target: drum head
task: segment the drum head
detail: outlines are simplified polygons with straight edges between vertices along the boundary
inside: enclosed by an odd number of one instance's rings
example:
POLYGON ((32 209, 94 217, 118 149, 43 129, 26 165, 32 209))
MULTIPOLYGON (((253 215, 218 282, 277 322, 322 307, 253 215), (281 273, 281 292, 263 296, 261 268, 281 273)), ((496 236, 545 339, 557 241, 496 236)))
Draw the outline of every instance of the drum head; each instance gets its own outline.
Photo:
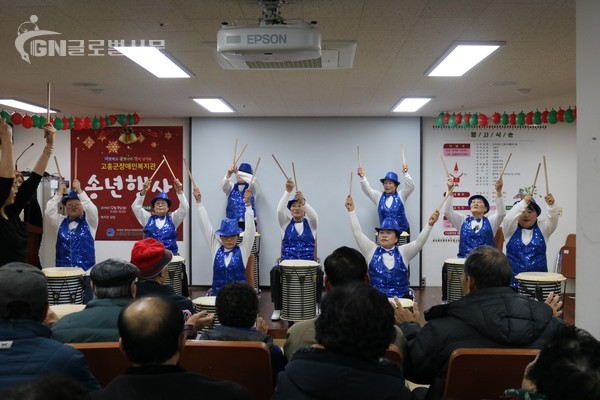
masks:
POLYGON ((47 277, 75 277, 82 276, 86 273, 83 269, 74 267, 52 267, 50 268, 43 268, 42 271, 47 277))
POLYGON ((450 259, 446 259, 445 262, 446 264, 457 265, 464 265, 466 259, 464 258, 448 258, 450 259))
POLYGON ((561 282, 567 280, 562 274, 546 272, 525 272, 518 274, 515 278, 520 281, 546 282, 561 282))
POLYGON ((310 260, 284 260, 280 261, 280 266, 287 267, 316 267, 319 265, 316 261, 310 260))
POLYGON ((212 307, 214 310, 216 300, 216 296, 203 296, 192 300, 192 303, 195 305, 212 307))
POLYGON ((173 256, 171 262, 169 263, 183 263, 185 262, 185 258, 180 256, 173 256))
MULTIPOLYGON (((397 299, 399 300, 403 308, 412 308, 414 304, 414 301, 410 299, 402 298, 397 299)), ((394 298, 388 298, 388 299, 393 306, 395 307, 395 303, 394 298)))

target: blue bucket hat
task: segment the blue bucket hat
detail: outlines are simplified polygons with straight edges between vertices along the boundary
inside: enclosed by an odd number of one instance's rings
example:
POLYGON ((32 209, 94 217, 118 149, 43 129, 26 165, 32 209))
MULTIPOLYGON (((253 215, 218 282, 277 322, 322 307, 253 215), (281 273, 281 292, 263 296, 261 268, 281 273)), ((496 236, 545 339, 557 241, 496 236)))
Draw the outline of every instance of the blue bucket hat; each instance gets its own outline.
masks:
POLYGON ((152 199, 151 202, 152 207, 154 207, 156 201, 161 200, 163 200, 167 202, 169 208, 171 207, 172 203, 172 202, 169 198, 166 192, 161 192, 157 194, 157 196, 152 199))
POLYGON ((64 205, 66 205, 67 201, 72 200, 80 200, 75 189, 74 191, 74 189, 70 191, 68 195, 62 197, 61 202, 64 205))
POLYGON ((387 172, 387 173, 384 178, 380 179, 380 183, 384 183, 385 180, 389 180, 393 181, 398 187, 400 184, 400 183, 398 179, 398 175, 396 173, 392 172, 387 172))
POLYGON ((398 238, 400 238, 402 231, 399 226, 396 220, 391 218, 385 218, 381 224, 380 228, 375 228, 378 233, 382 230, 391 230, 396 232, 398 238))
POLYGON ((243 230, 239 226, 237 220, 233 219, 222 219, 220 227, 216 232, 217 235, 222 236, 232 236, 239 235, 243 230))
MULTIPOLYGON (((537 217, 538 216, 541 214, 541 209, 534 199, 532 199, 532 200, 528 206, 526 207, 536 212, 537 217)), ((520 202, 518 201, 516 201, 513 205, 513 206, 520 202)))
POLYGON ((251 165, 247 163, 243 163, 239 165, 238 171, 239 171, 247 173, 252 175, 253 173, 251 165))
POLYGON ((468 206, 470 207, 473 200, 476 199, 481 199, 483 202, 486 208, 485 215, 488 211, 489 213, 490 208, 488 200, 483 196, 481 195, 474 195, 470 197, 468 201, 468 206))

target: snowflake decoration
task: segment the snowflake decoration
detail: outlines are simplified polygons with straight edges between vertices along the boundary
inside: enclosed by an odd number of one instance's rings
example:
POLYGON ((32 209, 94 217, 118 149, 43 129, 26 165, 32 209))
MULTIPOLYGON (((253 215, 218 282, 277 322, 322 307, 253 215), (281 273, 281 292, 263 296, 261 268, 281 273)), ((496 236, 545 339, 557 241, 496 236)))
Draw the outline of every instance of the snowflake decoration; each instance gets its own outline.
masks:
POLYGON ((82 143, 89 149, 95 144, 95 142, 89 135, 82 143))
POLYGON ((139 133, 138 136, 138 142, 142 142, 146 139, 145 138, 142 134, 143 133, 139 133))
POLYGON ((172 136, 171 132, 166 132, 165 135, 165 139, 169 140, 173 137, 172 136))
POLYGON ((159 147, 158 146, 157 142, 153 142, 149 145, 153 148, 159 147))
POLYGON ((99 139, 102 143, 103 142, 108 139, 104 136, 100 136, 99 139))
POLYGON ((108 151, 108 153, 113 153, 117 154, 120 147, 118 143, 118 141, 109 141, 108 145, 106 147, 108 151))

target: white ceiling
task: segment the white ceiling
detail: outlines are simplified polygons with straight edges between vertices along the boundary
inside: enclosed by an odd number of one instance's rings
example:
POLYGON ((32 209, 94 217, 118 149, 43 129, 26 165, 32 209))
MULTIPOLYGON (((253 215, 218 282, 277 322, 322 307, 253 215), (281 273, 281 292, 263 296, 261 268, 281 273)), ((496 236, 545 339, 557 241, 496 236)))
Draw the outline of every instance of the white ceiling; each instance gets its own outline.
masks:
POLYGON ((237 110, 236 116, 390 116, 392 107, 403 96, 433 96, 434 100, 417 113, 423 116, 435 116, 441 111, 472 110, 526 100, 517 89, 531 89, 526 101, 575 94, 575 0, 296 0, 282 8, 284 18, 317 21, 324 41, 351 40, 358 42, 354 68, 345 70, 237 71, 221 69, 204 43, 214 42, 222 21, 244 25, 256 23, 262 9, 255 0, 87 0, 1 0, 0 27, 0 97, 15 97, 44 105, 46 101, 46 82, 52 82, 52 105, 66 115, 85 115, 137 112, 143 117, 182 117, 211 115, 191 101, 190 97, 222 97, 237 110), (19 24, 29 20, 31 15, 37 15, 39 29, 60 32, 60 39, 74 40, 115 39, 164 39, 168 51, 196 76, 190 79, 158 79, 124 57, 31 57, 31 65, 22 60, 14 45, 19 24), (428 78, 423 73, 455 40, 503 40, 508 44, 461 78, 428 78), (93 89, 75 85, 78 81, 97 84, 93 89))

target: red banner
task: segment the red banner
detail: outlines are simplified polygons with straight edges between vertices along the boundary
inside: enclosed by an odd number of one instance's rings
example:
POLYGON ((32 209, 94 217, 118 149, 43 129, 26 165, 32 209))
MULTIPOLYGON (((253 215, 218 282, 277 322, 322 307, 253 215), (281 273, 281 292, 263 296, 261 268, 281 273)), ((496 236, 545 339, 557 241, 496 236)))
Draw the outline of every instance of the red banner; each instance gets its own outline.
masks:
MULTIPOLYGON (((110 127, 100 130, 71 130, 71 177, 80 181, 82 189, 87 193, 98 208, 99 214, 99 224, 95 240, 139 240, 143 238, 143 228, 139 223, 131 210, 131 205, 135 199, 136 193, 141 191, 143 182, 152 176, 163 160, 164 155, 178 180, 183 181, 182 167, 183 131, 182 127, 110 127)), ((145 198, 145 207, 149 210, 151 200, 160 192, 167 192, 173 202, 171 210, 177 209, 179 202, 173 187, 173 176, 165 161, 153 178, 151 188, 145 198)), ((179 225, 178 240, 183 240, 183 225, 179 225)))

